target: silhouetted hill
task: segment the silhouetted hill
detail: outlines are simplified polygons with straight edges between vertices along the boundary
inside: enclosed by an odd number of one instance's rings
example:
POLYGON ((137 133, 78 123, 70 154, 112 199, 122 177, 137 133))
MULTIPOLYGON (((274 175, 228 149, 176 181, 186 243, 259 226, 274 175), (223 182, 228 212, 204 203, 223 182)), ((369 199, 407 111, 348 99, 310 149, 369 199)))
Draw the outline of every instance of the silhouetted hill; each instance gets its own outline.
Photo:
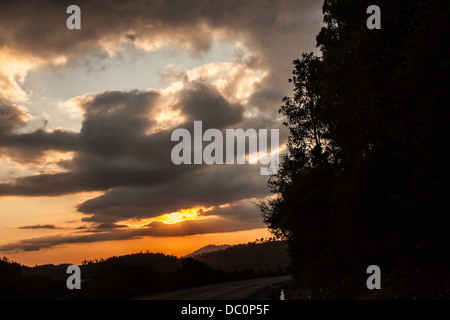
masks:
POLYGON ((65 282, 40 274, 27 274, 24 270, 29 270, 32 268, 24 267, 17 263, 9 260, 4 257, 0 261, 0 300, 9 299, 56 299, 64 295, 67 290, 65 286, 65 282))
POLYGON ((109 262, 114 262, 132 266, 139 266, 150 267, 153 271, 158 272, 162 272, 166 273, 173 272, 181 268, 182 265, 180 259, 175 256, 171 255, 167 255, 160 253, 137 253, 135 254, 130 254, 122 256, 116 256, 109 258, 104 261, 109 262))
POLYGON ((70 264, 61 264, 57 265, 49 264, 41 265, 32 267, 22 266, 21 267, 22 274, 26 276, 41 276, 46 277, 57 280, 63 281, 65 282, 68 276, 66 272, 67 268, 70 264))
POLYGON ((212 252, 225 249, 230 247, 230 245, 215 245, 211 244, 203 247, 195 251, 184 256, 185 257, 192 257, 199 254, 212 252))
POLYGON ((256 272, 284 272, 288 270, 290 265, 290 260, 287 249, 287 243, 284 241, 268 241, 264 242, 251 242, 247 244, 243 244, 232 246, 222 250, 194 255, 192 257, 203 262, 215 269, 219 269, 227 272, 234 271, 253 270, 256 272))

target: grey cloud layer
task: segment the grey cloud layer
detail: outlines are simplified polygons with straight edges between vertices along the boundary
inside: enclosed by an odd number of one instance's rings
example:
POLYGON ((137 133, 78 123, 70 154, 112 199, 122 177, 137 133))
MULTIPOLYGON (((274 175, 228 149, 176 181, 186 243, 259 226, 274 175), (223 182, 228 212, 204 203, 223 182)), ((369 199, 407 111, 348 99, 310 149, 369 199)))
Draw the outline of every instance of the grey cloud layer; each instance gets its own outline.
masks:
POLYGON ((68 2, 53 0, 38 2, 27 0, 20 0, 3 4, 0 14, 0 43, 42 57, 57 55, 74 55, 86 50, 91 50, 100 44, 99 40, 111 39, 119 37, 132 41, 147 40, 155 41, 167 37, 171 37, 171 44, 183 45, 198 51, 205 51, 209 49, 215 35, 211 30, 233 39, 243 36, 249 44, 265 51, 271 50, 274 46, 286 46, 291 42, 307 42, 314 38, 316 30, 321 21, 321 3, 315 0, 292 1, 286 0, 227 0, 175 0, 143 1, 137 0, 112 2, 107 0, 77 1, 82 13, 82 31, 76 32, 66 29, 67 10, 68 2))

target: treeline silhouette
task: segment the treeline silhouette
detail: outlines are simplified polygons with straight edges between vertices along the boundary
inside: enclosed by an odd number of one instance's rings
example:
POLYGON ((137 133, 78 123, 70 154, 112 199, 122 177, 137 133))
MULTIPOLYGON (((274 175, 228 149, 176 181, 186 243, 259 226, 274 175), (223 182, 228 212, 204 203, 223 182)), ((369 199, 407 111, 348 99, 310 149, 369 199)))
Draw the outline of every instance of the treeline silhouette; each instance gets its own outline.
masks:
POLYGON ((0 261, 0 299, 51 299, 56 299, 63 296, 65 293, 65 283, 60 280, 43 275, 37 274, 28 275, 20 264, 10 261, 4 257, 0 261))
POLYGON ((317 45, 321 51, 321 56, 305 53, 296 61, 291 82, 294 86, 293 97, 286 97, 280 111, 286 117, 285 125, 290 131, 286 155, 277 174, 271 177, 269 184, 278 198, 260 205, 268 226, 279 236, 287 238, 293 263, 294 278, 297 282, 296 293, 301 298, 351 298, 367 296, 385 298, 450 298, 450 268, 449 160, 448 143, 450 125, 449 108, 449 38, 450 2, 441 0, 393 1, 325 0, 323 6, 324 26, 317 37, 317 45), (367 267, 376 264, 382 270, 382 290, 369 291, 366 286, 367 267), (366 26, 366 10, 372 4, 381 8, 381 30, 369 30, 366 26))
POLYGON ((84 260, 81 265, 81 290, 68 290, 66 284, 66 280, 70 275, 65 273, 69 264, 53 265, 51 264, 31 267, 23 266, 4 257, 0 262, 0 299, 129 299, 162 292, 202 285, 228 281, 239 280, 283 274, 289 271, 289 260, 284 243, 265 240, 261 240, 242 245, 238 245, 234 251, 232 246, 224 250, 202 254, 200 258, 188 257, 184 258, 158 253, 139 253, 113 257, 106 259, 84 260), (227 262, 236 259, 243 259, 244 263, 232 266, 227 262))
POLYGON ((227 272, 247 270, 250 273, 256 270, 260 272, 279 274, 290 272, 290 267, 291 261, 288 252, 288 247, 286 241, 275 241, 271 237, 246 244, 235 245, 228 248, 211 252, 194 255, 193 257, 216 269, 220 269, 227 272))

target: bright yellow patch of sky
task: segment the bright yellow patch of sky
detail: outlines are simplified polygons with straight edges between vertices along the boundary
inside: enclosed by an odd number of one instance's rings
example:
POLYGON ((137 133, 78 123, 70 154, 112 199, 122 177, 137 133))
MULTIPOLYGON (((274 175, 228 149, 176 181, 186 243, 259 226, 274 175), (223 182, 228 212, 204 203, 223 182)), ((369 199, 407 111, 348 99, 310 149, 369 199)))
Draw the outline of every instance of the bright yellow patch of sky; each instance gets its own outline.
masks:
POLYGON ((127 219, 129 220, 119 222, 118 224, 123 225, 134 228, 146 227, 149 223, 156 221, 161 222, 168 224, 173 224, 189 220, 195 220, 206 219, 200 215, 205 212, 212 211, 213 207, 208 208, 199 206, 200 207, 196 207, 185 209, 181 209, 176 212, 164 214, 160 216, 154 218, 140 219, 127 219))

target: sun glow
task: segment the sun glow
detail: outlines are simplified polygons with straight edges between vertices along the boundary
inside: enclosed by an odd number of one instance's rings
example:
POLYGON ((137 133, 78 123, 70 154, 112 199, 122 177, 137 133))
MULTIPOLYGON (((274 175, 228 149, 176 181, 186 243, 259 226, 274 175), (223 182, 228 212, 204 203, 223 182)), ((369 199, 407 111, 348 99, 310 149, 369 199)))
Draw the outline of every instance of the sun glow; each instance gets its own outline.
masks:
POLYGON ((199 214, 201 210, 201 208, 192 208, 188 209, 182 209, 176 212, 168 214, 166 214, 158 218, 157 220, 163 222, 167 224, 172 224, 188 220, 195 220, 199 218, 199 214))
POLYGON ((147 226, 153 222, 161 222, 167 224, 173 224, 185 221, 192 220, 199 220, 208 218, 203 214, 210 211, 215 207, 207 207, 200 206, 186 209, 181 209, 176 212, 165 214, 154 218, 140 219, 131 219, 118 223, 129 227, 138 228, 147 226))

